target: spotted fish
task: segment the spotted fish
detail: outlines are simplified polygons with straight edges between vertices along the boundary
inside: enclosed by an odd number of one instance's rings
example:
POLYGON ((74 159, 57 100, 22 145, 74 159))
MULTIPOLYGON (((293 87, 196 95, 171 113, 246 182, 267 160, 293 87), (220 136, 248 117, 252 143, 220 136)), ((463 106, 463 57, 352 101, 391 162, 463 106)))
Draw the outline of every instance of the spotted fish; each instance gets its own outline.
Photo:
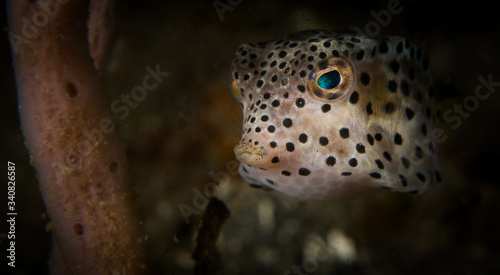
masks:
POLYGON ((306 31, 281 39, 263 43, 250 43, 241 45, 236 51, 229 74, 229 88, 233 97, 243 108, 243 125, 242 138, 233 151, 240 162, 239 173, 247 183, 254 187, 267 187, 304 200, 333 200, 353 198, 385 189, 413 194, 422 193, 441 180, 438 146, 431 137, 435 128, 433 104, 434 90, 428 61, 419 47, 401 37, 387 37, 377 38, 323 31, 306 31))

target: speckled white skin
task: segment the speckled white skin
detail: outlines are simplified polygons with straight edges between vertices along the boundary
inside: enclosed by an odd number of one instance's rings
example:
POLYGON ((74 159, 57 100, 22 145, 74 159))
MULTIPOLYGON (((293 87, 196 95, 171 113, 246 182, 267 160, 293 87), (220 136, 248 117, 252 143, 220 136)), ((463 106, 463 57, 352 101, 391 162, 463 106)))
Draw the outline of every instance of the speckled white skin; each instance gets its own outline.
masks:
POLYGON ((392 37, 379 39, 319 31, 312 31, 265 43, 253 43, 241 45, 235 55, 229 76, 230 88, 234 99, 243 106, 244 118, 242 139, 235 148, 235 155, 240 161, 240 174, 251 186, 260 187, 265 186, 304 200, 333 200, 353 198, 385 189, 415 194, 423 192, 434 183, 441 180, 437 144, 430 138, 434 127, 432 102, 433 90, 428 62, 422 55, 418 47, 402 38, 392 37), (324 74, 336 70, 341 76, 338 86, 326 89, 319 87, 317 80, 324 74))

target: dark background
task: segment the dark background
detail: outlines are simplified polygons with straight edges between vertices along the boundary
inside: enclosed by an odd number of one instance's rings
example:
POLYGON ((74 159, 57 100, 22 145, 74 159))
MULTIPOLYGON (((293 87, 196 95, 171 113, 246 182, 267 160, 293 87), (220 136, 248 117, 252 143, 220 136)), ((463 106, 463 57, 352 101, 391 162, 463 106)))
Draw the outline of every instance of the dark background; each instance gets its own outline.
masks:
MULTIPOLYGON (((233 159, 232 148, 239 140, 241 121, 241 108, 232 101, 226 87, 226 74, 234 52, 239 44, 252 41, 266 41, 307 29, 350 31, 352 27, 364 28, 367 23, 374 20, 369 11, 386 9, 388 1, 243 1, 231 11, 226 11, 221 22, 211 1, 118 1, 115 16, 116 27, 106 64, 100 74, 108 98, 112 101, 141 83, 145 67, 158 65, 171 75, 119 124, 128 148, 132 179, 138 210, 149 238, 148 247, 152 261, 161 274, 190 274, 194 265, 190 257, 199 217, 191 216, 187 225, 178 209, 181 204, 192 205, 194 187, 201 190, 212 180, 208 173, 222 173, 233 159)), ((444 168, 444 183, 430 193, 420 196, 386 193, 352 201, 315 203, 301 202, 278 193, 250 189, 236 176, 229 176, 230 183, 218 192, 231 211, 231 218, 224 226, 218 243, 226 274, 283 274, 294 265, 301 266, 310 251, 311 239, 318 237, 335 245, 349 240, 356 251, 347 261, 338 250, 328 261, 318 261, 313 274, 495 274, 500 272, 499 179, 500 131, 500 99, 496 90, 454 130, 447 121, 439 125, 449 137, 441 146, 441 156, 444 168)), ((462 104, 467 96, 473 95, 480 76, 500 82, 500 22, 495 2, 481 1, 466 2, 402 1, 403 12, 392 16, 387 27, 381 28, 381 35, 405 36, 420 45, 429 54, 437 90, 442 95, 438 105, 444 110, 456 104, 462 104)), ((0 17, 4 31, 0 39, 0 114, 2 121, 0 155, 7 173, 6 161, 16 162, 16 203, 18 207, 16 269, 7 269, 5 256, 0 262, 2 274, 46 274, 50 248, 50 234, 45 229, 49 221, 38 191, 35 171, 29 164, 29 154, 24 146, 18 118, 16 93, 6 24, 5 4, 1 1, 0 17)), ((0 209, 6 208, 7 189, 5 180, 0 209)), ((0 236, 0 255, 6 255, 5 237, 0 236)), ((6 223, 1 222, 0 233, 5 233, 6 223)))

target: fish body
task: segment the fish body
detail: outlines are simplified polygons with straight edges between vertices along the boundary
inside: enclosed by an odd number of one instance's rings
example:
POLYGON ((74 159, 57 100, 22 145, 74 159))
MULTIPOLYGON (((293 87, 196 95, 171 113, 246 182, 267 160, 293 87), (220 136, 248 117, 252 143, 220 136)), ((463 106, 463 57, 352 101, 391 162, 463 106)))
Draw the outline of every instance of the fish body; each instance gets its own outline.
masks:
POLYGON ((243 121, 242 138, 233 150, 240 163, 239 172, 243 179, 253 187, 267 187, 304 200, 335 200, 353 198, 385 189, 413 194, 422 193, 441 179, 438 146, 431 137, 435 128, 433 104, 434 90, 428 61, 419 47, 401 37, 387 37, 377 38, 323 31, 306 31, 285 38, 263 43, 250 43, 241 45, 236 51, 229 74, 229 88, 233 98, 243 107, 243 121))

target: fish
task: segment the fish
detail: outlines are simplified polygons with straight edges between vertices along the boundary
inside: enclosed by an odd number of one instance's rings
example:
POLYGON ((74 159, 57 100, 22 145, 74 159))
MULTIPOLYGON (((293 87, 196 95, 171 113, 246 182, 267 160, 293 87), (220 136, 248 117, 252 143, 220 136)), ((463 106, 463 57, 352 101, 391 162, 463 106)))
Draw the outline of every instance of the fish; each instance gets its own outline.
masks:
POLYGON ((354 34, 317 30, 310 30, 267 42, 246 43, 239 46, 234 55, 228 75, 229 92, 243 110, 242 138, 234 148, 234 153, 239 162, 239 174, 252 187, 276 190, 293 197, 303 200, 331 201, 357 198, 385 190, 414 194, 422 194, 442 181, 438 143, 436 139, 436 112, 434 106, 435 91, 428 59, 420 47, 405 38, 396 36, 382 37, 371 37, 354 34))

